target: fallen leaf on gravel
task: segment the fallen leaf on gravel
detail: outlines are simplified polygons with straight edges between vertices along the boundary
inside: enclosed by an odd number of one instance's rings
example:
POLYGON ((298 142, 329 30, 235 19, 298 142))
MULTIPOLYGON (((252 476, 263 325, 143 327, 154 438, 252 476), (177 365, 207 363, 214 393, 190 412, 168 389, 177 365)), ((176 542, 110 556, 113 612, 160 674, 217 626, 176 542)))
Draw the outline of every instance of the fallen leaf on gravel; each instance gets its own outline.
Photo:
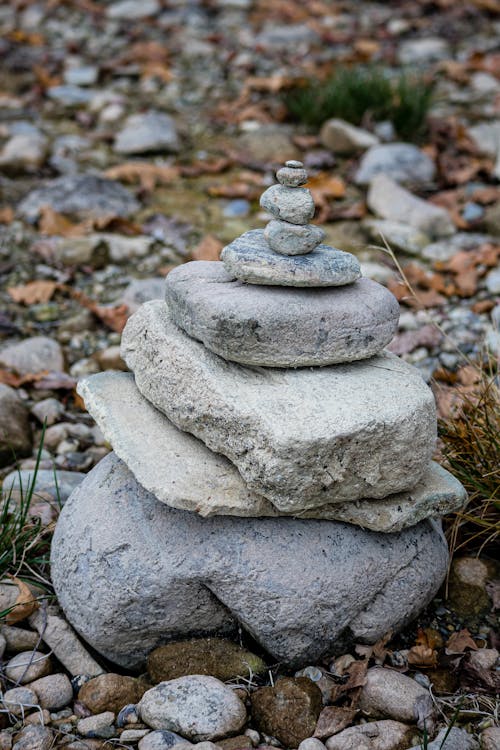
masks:
POLYGON ((41 379, 46 374, 45 372, 20 376, 8 369, 0 369, 0 383, 16 388, 35 383, 36 381, 41 379))
POLYGON ((108 327, 121 334, 129 316, 129 311, 127 305, 123 304, 116 306, 101 306, 82 292, 69 286, 61 283, 58 288, 67 293, 84 307, 89 310, 108 327))
POLYGON ((14 220, 15 214, 13 209, 9 205, 4 207, 0 208, 0 224, 10 224, 14 220))
POLYGON ((396 335, 387 348, 395 354, 400 355, 410 353, 420 347, 432 348, 438 345, 442 338, 442 334, 436 326, 428 324, 417 330, 410 330, 396 335))
POLYGON ((456 654, 461 654, 465 653, 466 649, 477 650, 478 648, 468 629, 463 629, 452 634, 446 643, 445 652, 447 655, 456 654))
POLYGON ((352 723, 357 712, 356 708, 350 708, 334 706, 327 706, 322 710, 318 719, 313 737, 320 739, 325 739, 343 730, 352 723))
POLYGON ((220 258, 220 253, 224 245, 217 238, 209 234, 202 238, 202 239, 198 245, 192 251, 191 256, 193 260, 204 261, 218 261, 220 258))
POLYGON ((92 227, 90 222, 75 223, 71 222, 68 218, 54 210, 51 206, 45 205, 40 208, 40 216, 38 225, 41 233, 47 235, 57 235, 65 237, 77 237, 86 234, 92 227))
POLYGON ((38 602, 29 588, 24 582, 17 578, 12 577, 12 584, 16 586, 18 590, 18 595, 14 605, 10 612, 6 615, 5 620, 8 625, 12 625, 25 619, 31 615, 39 606, 38 602))
POLYGON ((104 172, 104 176, 113 180, 117 180, 132 184, 139 183, 142 189, 147 192, 152 192, 157 185, 168 185, 178 178, 179 174, 179 168, 171 165, 158 165, 143 161, 135 161, 133 162, 126 162, 118 166, 112 167, 104 172))
POLYGON ((57 282, 49 280, 35 280, 26 284, 8 288, 7 291, 13 300, 20 304, 29 305, 48 302, 52 297, 58 286, 57 282))
POLYGON ((422 668, 433 668, 437 666, 437 660, 438 656, 437 651, 425 645, 415 645, 409 651, 407 657, 408 664, 422 668))

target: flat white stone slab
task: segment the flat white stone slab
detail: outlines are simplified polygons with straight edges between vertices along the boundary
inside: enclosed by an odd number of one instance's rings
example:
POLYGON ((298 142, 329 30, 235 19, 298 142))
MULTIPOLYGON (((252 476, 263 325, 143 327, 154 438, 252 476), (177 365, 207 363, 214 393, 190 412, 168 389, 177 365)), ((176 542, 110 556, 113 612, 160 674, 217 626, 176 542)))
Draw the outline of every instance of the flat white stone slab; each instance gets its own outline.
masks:
POLYGON ((419 481, 431 460, 436 436, 436 419, 433 395, 416 369, 388 353, 353 364, 308 369, 249 368, 225 361, 185 334, 171 321, 166 303, 154 301, 144 304, 129 320, 122 336, 122 356, 132 371, 140 392, 180 428, 197 436, 213 451, 226 455, 238 468, 249 489, 265 496, 280 510, 292 512, 336 502, 366 498, 382 498, 393 493, 410 489, 419 481))
POLYGON ((88 475, 63 508, 52 542, 51 569, 56 593, 66 615, 79 634, 108 659, 125 667, 143 668, 146 655, 161 642, 202 635, 225 634, 241 625, 276 659, 298 669, 332 652, 341 639, 347 650, 354 643, 374 643, 390 629, 396 631, 419 613, 436 593, 446 573, 448 561, 447 545, 437 522, 427 521, 396 534, 380 534, 342 523, 278 518, 247 519, 226 517, 206 518, 167 507, 140 486, 130 471, 113 453, 105 457, 88 475))
MULTIPOLYGON (((104 372, 80 381, 78 388, 88 410, 94 418, 119 458, 123 460, 143 487, 169 506, 183 510, 195 511, 203 516, 224 515, 251 517, 284 515, 262 496, 248 490, 235 466, 222 455, 213 453, 199 440, 188 433, 180 431, 142 396, 135 385, 133 375, 126 373, 104 372)), ((443 515, 463 506, 467 495, 459 481, 437 464, 431 463, 421 479, 411 491, 394 495, 382 500, 362 500, 354 502, 325 505, 314 509, 295 513, 296 517, 344 521, 377 531, 394 532, 415 524, 427 517, 443 515)))
POLYGON ((386 288, 371 280, 362 278, 353 284, 341 287, 312 289, 247 285, 231 277, 220 262, 199 261, 181 265, 170 272, 166 282, 166 299, 174 322, 187 333, 224 359, 250 365, 277 367, 321 366, 369 358, 380 352, 392 339, 397 330, 399 315, 399 305, 396 299, 386 288))
POLYGON ((305 255, 284 255, 276 253, 271 249, 264 236, 264 230, 258 229, 246 232, 224 248, 221 254, 221 259, 228 273, 232 276, 247 283, 263 285, 317 287, 340 286, 354 282, 361 276, 360 264, 354 255, 322 244, 318 245, 313 251, 305 255))

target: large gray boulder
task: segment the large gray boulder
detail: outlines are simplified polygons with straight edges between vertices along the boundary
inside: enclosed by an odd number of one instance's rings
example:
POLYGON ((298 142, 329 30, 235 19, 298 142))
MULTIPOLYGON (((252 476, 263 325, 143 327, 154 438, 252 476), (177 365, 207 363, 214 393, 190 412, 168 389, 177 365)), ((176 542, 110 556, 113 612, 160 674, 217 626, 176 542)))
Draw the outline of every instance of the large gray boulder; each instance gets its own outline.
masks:
POLYGON ((291 512, 335 502, 382 497, 412 488, 424 473, 432 457, 436 432, 434 397, 417 370, 389 353, 351 364, 319 368, 278 369, 274 368, 249 368, 225 361, 185 334, 171 321, 166 303, 154 302, 144 304, 129 320, 122 337, 122 355, 131 370, 141 393, 178 427, 197 436, 212 450, 227 456, 237 467, 249 489, 263 495, 282 511, 291 512))
MULTIPOLYGON (((222 515, 254 517, 288 515, 280 511, 265 498, 249 490, 235 466, 223 456, 212 452, 197 438, 179 430, 139 393, 131 373, 103 372, 79 382, 78 391, 84 400, 86 406, 120 459, 124 461, 141 485, 166 504, 177 509, 194 511, 203 516, 222 515)), ((465 489, 451 474, 435 463, 431 463, 421 479, 411 491, 392 495, 385 499, 377 500, 372 499, 326 505, 295 513, 301 518, 312 518, 344 521, 377 531, 394 532, 415 524, 427 517, 444 515, 463 506, 466 499, 465 489)))
POLYGON ((337 522, 289 519, 200 518, 197 514, 170 509, 141 487, 127 467, 112 453, 95 467, 68 500, 59 518, 52 545, 52 577, 58 598, 71 624, 100 653, 126 668, 143 667, 145 656, 160 643, 173 639, 230 632, 239 623, 275 658, 297 668, 353 641, 373 643, 389 630, 397 630, 414 617, 434 596, 446 573, 448 558, 447 544, 437 523, 427 521, 397 534, 379 534, 337 522))
POLYGON ((356 283, 336 288, 308 289, 246 285, 234 279, 226 272, 222 263, 198 261, 179 266, 168 274, 166 285, 166 298, 173 321, 187 333, 224 359, 250 365, 277 367, 321 366, 369 358, 378 353, 390 342, 397 330, 400 306, 394 296, 384 287, 368 279, 360 279, 356 283))

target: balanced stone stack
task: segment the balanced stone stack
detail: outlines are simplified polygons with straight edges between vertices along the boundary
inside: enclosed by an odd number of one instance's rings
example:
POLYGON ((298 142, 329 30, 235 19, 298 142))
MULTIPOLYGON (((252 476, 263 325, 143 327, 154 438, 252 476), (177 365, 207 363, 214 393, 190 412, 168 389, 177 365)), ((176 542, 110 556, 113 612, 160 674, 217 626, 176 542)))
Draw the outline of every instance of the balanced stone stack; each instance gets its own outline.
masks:
POLYGON ((114 449, 88 476, 63 508, 53 542, 52 573, 56 591, 70 621, 86 640, 109 659, 126 667, 141 667, 148 652, 162 642, 196 635, 227 634, 242 626, 277 660, 298 667, 346 647, 352 640, 371 643, 415 617, 437 591, 447 570, 448 553, 438 517, 463 505, 466 494, 458 481, 431 460, 435 445, 436 419, 433 397, 417 370, 383 349, 397 330, 398 303, 385 287, 362 277, 356 257, 323 244, 324 232, 310 222, 315 209, 301 162, 289 162, 276 174, 279 182, 264 192, 260 203, 273 217, 265 229, 246 232, 223 250, 221 262, 190 262, 170 272, 166 282, 166 301, 147 302, 130 318, 123 335, 122 355, 132 373, 99 373, 79 383, 79 393, 114 449))

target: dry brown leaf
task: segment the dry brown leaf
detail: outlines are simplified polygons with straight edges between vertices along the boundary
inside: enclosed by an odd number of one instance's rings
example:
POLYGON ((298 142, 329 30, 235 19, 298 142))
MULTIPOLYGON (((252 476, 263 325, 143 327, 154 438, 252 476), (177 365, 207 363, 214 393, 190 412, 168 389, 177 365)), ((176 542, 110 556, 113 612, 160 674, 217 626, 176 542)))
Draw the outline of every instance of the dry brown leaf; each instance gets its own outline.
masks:
POLYGON ((475 642, 472 638, 469 629, 464 629, 453 633, 448 640, 446 644, 445 652, 447 655, 458 654, 463 654, 467 649, 472 650, 477 650, 478 648, 475 642))
POLYGON ((15 214, 13 208, 9 206, 4 207, 0 208, 0 224, 11 224, 15 217, 15 214))
POLYGON ((57 282, 49 280, 35 280, 26 284, 8 288, 7 291, 13 300, 20 304, 29 305, 48 302, 52 297, 58 286, 57 282))
POLYGON ((12 582, 18 589, 18 595, 13 608, 11 610, 6 616, 5 620, 8 625, 13 625, 29 617, 39 606, 38 602, 28 586, 22 581, 16 577, 12 577, 12 582))
POLYGON ((129 311, 127 305, 123 304, 115 306, 101 306, 82 292, 69 286, 61 283, 58 288, 67 293, 84 307, 89 310, 109 328, 119 333, 123 331, 129 315, 129 311))
POLYGON ((220 258, 220 253, 224 245, 217 238, 209 234, 204 236, 198 245, 193 250, 191 254, 193 260, 214 261, 218 261, 220 258))
POLYGON ((178 178, 179 174, 179 167, 168 165, 159 165, 141 161, 133 162, 126 162, 118 166, 112 167, 104 172, 104 176, 110 179, 117 180, 132 184, 139 183, 143 190, 150 192, 158 185, 168 185, 178 178))
POLYGON ((40 208, 40 215, 38 225, 41 233, 47 235, 56 235, 66 237, 79 237, 88 233, 93 229, 93 223, 88 221, 75 224, 62 214, 58 213, 50 205, 45 205, 40 208))
POLYGON ((320 713, 313 736, 319 739, 325 739, 340 732, 352 723, 357 712, 356 708, 332 706, 326 706, 320 713))
POLYGON ((435 668, 437 665, 437 660, 438 656, 437 651, 425 645, 415 645, 408 651, 407 660, 409 665, 417 666, 420 668, 435 668))

